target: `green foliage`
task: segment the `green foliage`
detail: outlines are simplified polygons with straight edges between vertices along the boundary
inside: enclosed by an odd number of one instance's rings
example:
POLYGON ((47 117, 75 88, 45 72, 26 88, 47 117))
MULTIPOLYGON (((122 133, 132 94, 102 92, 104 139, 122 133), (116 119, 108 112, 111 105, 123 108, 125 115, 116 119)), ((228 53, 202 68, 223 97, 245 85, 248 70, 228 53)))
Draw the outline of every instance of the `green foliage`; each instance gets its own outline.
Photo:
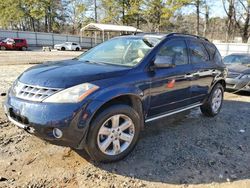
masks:
POLYGON ((22 8, 22 0, 0 0, 0 24, 4 26, 7 26, 16 24, 20 22, 24 16, 25 14, 22 8))
POLYGON ((0 28, 8 29, 25 30, 49 32, 62 33, 68 33, 77 34, 81 27, 91 22, 94 22, 105 23, 125 25, 131 25, 148 32, 175 32, 198 33, 211 38, 225 38, 225 32, 229 39, 233 39, 237 35, 241 35, 245 42, 248 40, 250 31, 250 0, 224 0, 220 1, 216 0, 130 0, 0 0, 0 28), (222 4, 227 18, 210 18, 209 11, 210 6, 216 7, 219 2, 222 4), (185 16, 182 10, 187 7, 194 11, 185 16), (229 2, 233 2, 230 10, 229 2))

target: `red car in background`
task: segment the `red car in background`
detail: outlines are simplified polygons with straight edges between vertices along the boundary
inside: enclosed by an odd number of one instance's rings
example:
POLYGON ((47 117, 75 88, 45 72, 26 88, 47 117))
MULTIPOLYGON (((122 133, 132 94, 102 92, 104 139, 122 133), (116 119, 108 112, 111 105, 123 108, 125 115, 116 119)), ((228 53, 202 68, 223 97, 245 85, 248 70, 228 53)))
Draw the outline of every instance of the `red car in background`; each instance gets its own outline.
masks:
POLYGON ((0 41, 0 50, 23 50, 23 51, 27 50, 28 46, 26 39, 16 38, 6 38, 0 41))

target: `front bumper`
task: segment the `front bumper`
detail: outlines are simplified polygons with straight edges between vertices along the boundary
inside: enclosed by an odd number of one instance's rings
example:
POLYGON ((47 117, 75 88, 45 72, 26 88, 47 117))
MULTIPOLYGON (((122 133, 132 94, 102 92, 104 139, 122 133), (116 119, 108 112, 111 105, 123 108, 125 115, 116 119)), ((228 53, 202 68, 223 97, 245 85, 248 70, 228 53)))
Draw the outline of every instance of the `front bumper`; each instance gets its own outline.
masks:
POLYGON ((34 135, 53 144, 72 147, 72 148, 81 149, 84 147, 81 143, 83 139, 87 133, 88 127, 88 121, 85 114, 85 109, 88 104, 53 104, 49 103, 33 102, 20 99, 13 97, 8 97, 4 104, 4 109, 5 113, 10 121, 17 126, 34 135), (57 128, 61 130, 64 135, 60 138, 56 138, 53 134, 53 128, 57 128))
POLYGON ((245 79, 244 81, 244 79, 234 78, 226 78, 226 88, 230 90, 237 90, 246 91, 250 92, 250 81, 249 79, 245 79))

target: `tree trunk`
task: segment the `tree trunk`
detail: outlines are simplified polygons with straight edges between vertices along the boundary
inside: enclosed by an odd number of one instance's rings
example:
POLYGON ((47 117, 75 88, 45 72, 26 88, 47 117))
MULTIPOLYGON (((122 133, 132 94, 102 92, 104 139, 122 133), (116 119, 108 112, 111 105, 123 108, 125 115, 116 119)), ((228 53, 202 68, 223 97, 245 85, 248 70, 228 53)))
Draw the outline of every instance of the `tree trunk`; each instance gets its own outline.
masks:
POLYGON ((234 15, 234 2, 235 4, 234 0, 229 0, 229 4, 228 15, 227 26, 226 41, 227 43, 232 37, 232 36, 234 29, 234 19, 233 21, 234 15))
POLYGON ((123 0, 122 3, 122 22, 124 26, 125 24, 125 0, 123 0))
POLYGON ((205 18, 204 33, 203 32, 204 37, 207 37, 208 30, 209 24, 209 9, 207 4, 205 8, 206 9, 205 18))
POLYGON ((45 26, 44 24, 45 27, 44 28, 45 32, 48 32, 48 20, 47 11, 45 14, 45 26))
POLYGON ((196 27, 196 35, 199 35, 200 33, 200 0, 197 0, 196 3, 196 12, 197 16, 196 14, 197 17, 196 20, 197 18, 196 22, 197 20, 196 27))
POLYGON ((243 43, 247 43, 248 42, 249 34, 248 30, 249 28, 250 14, 250 2, 247 8, 247 17, 246 17, 243 29, 242 39, 243 43))
POLYGON ((97 14, 97 0, 94 0, 94 9, 95 23, 99 22, 98 21, 97 14))

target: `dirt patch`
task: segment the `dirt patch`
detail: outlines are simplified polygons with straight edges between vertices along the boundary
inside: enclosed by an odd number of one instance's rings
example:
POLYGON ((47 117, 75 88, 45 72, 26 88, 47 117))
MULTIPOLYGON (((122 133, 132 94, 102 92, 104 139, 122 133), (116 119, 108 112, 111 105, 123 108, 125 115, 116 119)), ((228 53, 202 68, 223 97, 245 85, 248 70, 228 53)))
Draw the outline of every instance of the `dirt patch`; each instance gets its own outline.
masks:
MULTIPOLYGON (((250 123, 250 95, 245 93, 238 95, 225 93, 225 101, 221 112, 216 118, 208 118, 203 116, 198 109, 197 109, 149 124, 142 133, 138 144, 133 152, 125 159, 119 162, 108 164, 99 164, 91 161, 84 151, 75 151, 70 149, 49 144, 23 131, 12 124, 7 122, 1 107, 0 110, 0 187, 171 187, 237 187, 246 188, 250 187, 250 123)), ((20 73, 32 65, 19 65, 11 66, 0 66, 0 92, 6 92, 10 85, 20 73)), ((0 102, 4 102, 5 96, 0 96, 0 102)))

